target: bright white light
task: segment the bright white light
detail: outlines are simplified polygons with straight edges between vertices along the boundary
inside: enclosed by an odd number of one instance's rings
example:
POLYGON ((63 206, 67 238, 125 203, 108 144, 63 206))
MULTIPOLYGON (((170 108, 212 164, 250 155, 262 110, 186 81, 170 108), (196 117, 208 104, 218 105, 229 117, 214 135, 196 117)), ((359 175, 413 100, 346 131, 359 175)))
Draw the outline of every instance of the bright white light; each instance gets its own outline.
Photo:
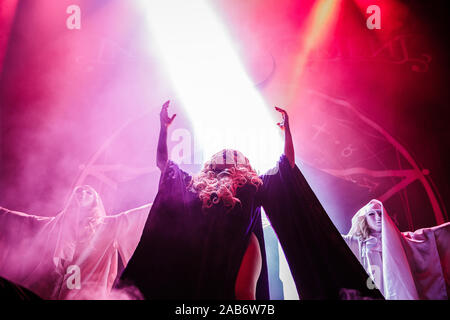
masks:
POLYGON ((193 124, 196 144, 200 141, 205 158, 224 148, 233 148, 242 152, 247 156, 254 167, 262 172, 275 165, 282 152, 282 141, 280 131, 276 124, 279 120, 272 116, 262 98, 246 74, 245 70, 233 48, 232 42, 215 14, 205 0, 141 0, 140 4, 146 13, 151 32, 176 90, 193 124))

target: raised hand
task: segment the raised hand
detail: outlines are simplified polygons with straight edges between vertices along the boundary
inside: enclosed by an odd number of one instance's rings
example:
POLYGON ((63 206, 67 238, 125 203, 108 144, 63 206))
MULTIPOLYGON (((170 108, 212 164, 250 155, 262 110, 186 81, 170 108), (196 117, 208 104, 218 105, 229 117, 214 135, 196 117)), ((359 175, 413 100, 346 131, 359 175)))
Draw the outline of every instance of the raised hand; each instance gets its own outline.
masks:
POLYGON ((284 153, 288 159, 289 163, 292 168, 295 166, 295 158, 294 147, 289 125, 289 118, 287 112, 283 109, 276 107, 275 108, 276 110, 282 114, 282 122, 277 123, 278 126, 284 131, 285 135, 285 142, 284 153))
POLYGON ((275 106, 276 111, 280 112, 282 115, 282 121, 276 124, 283 130, 285 130, 287 127, 289 130, 289 118, 287 113, 285 110, 275 106))
POLYGON ((168 127, 173 121, 176 116, 174 113, 172 117, 169 117, 168 113, 168 109, 170 101, 170 99, 163 104, 160 114, 160 122, 162 127, 168 127))

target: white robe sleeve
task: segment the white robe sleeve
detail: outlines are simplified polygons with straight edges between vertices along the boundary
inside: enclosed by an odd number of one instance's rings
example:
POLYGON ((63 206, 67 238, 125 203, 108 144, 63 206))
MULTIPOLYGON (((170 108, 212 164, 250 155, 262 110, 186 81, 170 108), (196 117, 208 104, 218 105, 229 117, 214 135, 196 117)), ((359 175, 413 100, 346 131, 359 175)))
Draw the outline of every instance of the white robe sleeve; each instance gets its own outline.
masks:
POLYGON ((10 210, 0 207, 0 275, 19 284, 24 285, 23 280, 28 277, 30 272, 38 265, 43 254, 42 249, 40 255, 35 252, 42 247, 42 239, 44 234, 45 227, 50 225, 55 218, 30 215, 20 212, 10 210))
POLYGON ((450 242, 450 222, 436 227, 419 229, 414 232, 402 232, 404 249, 407 255, 408 261, 415 279, 419 299, 439 299, 448 300, 447 289, 449 286, 449 276, 450 254, 449 250, 450 242))
POLYGON ((114 221, 116 236, 116 241, 121 258, 124 266, 126 266, 129 260, 133 254, 139 242, 152 204, 148 204, 140 207, 129 210, 113 216, 111 217, 114 221))

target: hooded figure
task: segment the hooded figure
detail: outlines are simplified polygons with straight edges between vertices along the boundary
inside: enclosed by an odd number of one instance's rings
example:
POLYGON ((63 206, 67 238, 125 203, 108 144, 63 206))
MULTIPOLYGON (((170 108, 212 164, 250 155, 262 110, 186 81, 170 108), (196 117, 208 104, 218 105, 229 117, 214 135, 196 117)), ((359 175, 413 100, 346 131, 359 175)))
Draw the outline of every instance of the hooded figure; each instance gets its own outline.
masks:
POLYGON ((348 234, 343 236, 349 246, 376 285, 387 299, 448 299, 449 295, 450 263, 450 223, 446 223, 436 227, 420 229, 414 232, 400 232, 387 213, 382 203, 377 200, 372 200, 357 212, 352 219, 352 227, 348 234))
POLYGON ((111 289, 117 274, 119 252, 125 266, 137 245, 151 205, 146 205, 112 216, 107 216, 99 195, 92 187, 86 185, 75 188, 63 210, 56 217, 44 217, 29 215, 0 208, 0 275, 33 291, 45 299, 110 299, 111 289))

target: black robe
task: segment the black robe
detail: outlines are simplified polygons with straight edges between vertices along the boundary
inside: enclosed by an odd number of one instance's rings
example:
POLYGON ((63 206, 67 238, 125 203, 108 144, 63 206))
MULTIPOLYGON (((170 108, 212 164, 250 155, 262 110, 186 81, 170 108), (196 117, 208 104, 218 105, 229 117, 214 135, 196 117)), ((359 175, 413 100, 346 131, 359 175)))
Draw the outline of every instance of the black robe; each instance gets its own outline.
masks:
POLYGON ((262 251, 263 265, 257 288, 257 299, 269 299, 267 269, 260 211, 263 206, 281 243, 292 272, 301 299, 338 299, 340 288, 355 289, 367 296, 381 297, 377 290, 369 291, 365 285, 367 275, 337 231, 297 167, 290 168, 287 158, 283 155, 275 168, 262 176, 263 184, 258 190, 249 184, 237 190, 236 196, 242 201, 229 213, 219 203, 206 211, 202 210, 198 195, 186 189, 191 177, 170 160, 161 176, 159 189, 148 218, 138 247, 121 276, 119 287, 136 286, 146 299, 235 299, 234 287, 238 271, 252 232, 257 236, 262 251))
POLYGON ((291 167, 286 157, 283 155, 280 160, 275 174, 262 176, 265 187, 260 200, 283 249, 299 294, 300 299, 344 299, 350 296, 354 298, 385 299, 377 289, 369 289, 367 283, 368 275, 353 254, 334 225, 297 166, 291 167))

